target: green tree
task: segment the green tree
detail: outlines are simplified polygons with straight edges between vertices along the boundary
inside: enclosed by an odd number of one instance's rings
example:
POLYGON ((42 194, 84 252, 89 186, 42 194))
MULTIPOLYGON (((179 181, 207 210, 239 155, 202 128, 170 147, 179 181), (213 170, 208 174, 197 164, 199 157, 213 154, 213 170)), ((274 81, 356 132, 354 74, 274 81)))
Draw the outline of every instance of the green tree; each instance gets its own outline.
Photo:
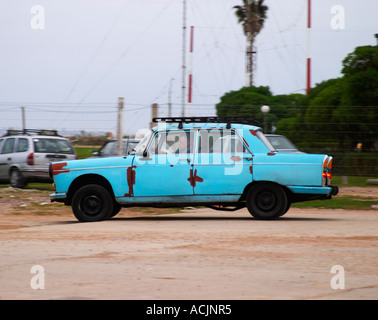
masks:
POLYGON ((272 94, 269 89, 269 87, 259 86, 261 87, 253 87, 245 87, 237 91, 232 91, 225 94, 221 97, 221 101, 216 105, 217 115, 223 117, 253 117, 257 120, 262 120, 263 116, 260 110, 262 105, 269 105, 272 94))
POLYGON ((345 138, 349 143, 349 148, 353 149, 358 142, 363 142, 363 149, 370 150, 374 142, 378 140, 377 132, 378 116, 378 46, 362 46, 357 48, 344 59, 342 65, 343 80, 345 84, 341 103, 336 113, 340 122, 345 123, 345 138))
POLYGON ((218 116, 225 117, 253 117, 263 126, 263 114, 261 110, 262 105, 267 105, 270 107, 270 111, 267 116, 268 128, 273 128, 279 119, 293 117, 300 115, 303 117, 307 104, 307 97, 301 94, 281 95, 273 96, 268 86, 262 86, 258 87, 253 86, 249 87, 244 87, 237 91, 232 91, 225 94, 221 97, 221 101, 216 106, 218 116))
POLYGON ((308 107, 302 120, 300 116, 280 121, 277 126, 279 133, 292 132, 297 125, 299 129, 306 127, 306 133, 302 137, 308 141, 337 141, 342 149, 353 150, 359 142, 363 142, 363 149, 370 150, 378 138, 376 129, 378 121, 378 46, 365 46, 358 47, 343 60, 342 77, 321 82, 314 87, 308 94, 308 107))
POLYGON ((218 116, 253 116, 262 122, 263 116, 260 107, 267 104, 271 109, 268 115, 268 129, 275 125, 278 133, 286 135, 295 143, 311 144, 318 141, 320 146, 324 147, 326 141, 331 149, 337 142, 342 150, 355 150, 357 143, 362 142, 364 150, 371 150, 378 139, 377 127, 378 121, 378 46, 358 47, 343 60, 342 76, 339 78, 326 80, 318 84, 306 95, 299 94, 285 95, 273 95, 268 87, 250 87, 226 93, 216 107, 218 116))

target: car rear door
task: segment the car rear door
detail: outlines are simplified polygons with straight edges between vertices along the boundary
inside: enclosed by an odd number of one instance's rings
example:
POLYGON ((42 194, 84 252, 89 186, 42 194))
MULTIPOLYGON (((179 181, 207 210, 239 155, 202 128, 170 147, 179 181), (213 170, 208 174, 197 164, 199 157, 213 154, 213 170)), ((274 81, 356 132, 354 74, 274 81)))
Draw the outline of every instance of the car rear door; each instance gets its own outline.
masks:
POLYGON ((199 145, 198 152, 194 158, 194 178, 197 182, 194 188, 194 195, 229 195, 242 194, 245 186, 252 182, 252 155, 237 132, 232 129, 225 129, 201 129, 199 132, 199 145))

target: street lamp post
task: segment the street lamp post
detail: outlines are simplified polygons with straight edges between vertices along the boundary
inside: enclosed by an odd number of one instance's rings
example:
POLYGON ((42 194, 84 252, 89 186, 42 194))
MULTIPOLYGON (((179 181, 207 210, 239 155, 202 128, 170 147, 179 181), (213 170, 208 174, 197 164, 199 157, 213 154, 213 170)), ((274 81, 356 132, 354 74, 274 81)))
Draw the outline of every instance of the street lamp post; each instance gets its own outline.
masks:
POLYGON ((268 112, 269 114, 270 108, 270 107, 265 105, 261 107, 261 111, 264 115, 264 132, 266 135, 267 131, 267 117, 266 119, 268 112))

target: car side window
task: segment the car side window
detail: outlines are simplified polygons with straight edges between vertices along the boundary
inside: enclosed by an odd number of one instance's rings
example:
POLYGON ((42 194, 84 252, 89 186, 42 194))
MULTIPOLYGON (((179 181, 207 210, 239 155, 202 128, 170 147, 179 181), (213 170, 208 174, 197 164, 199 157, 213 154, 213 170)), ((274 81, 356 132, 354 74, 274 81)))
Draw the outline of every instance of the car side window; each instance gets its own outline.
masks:
POLYGON ((149 150, 151 154, 182 154, 193 153, 194 143, 194 132, 186 130, 172 130, 168 131, 164 131, 156 133, 154 138, 150 146, 149 150))
POLYGON ((16 152, 26 152, 28 149, 28 139, 23 138, 19 138, 18 141, 17 148, 16 152))
POLYGON ((1 154, 1 149, 2 143, 4 139, 0 139, 0 152, 1 154))
POLYGON ((15 142, 15 138, 9 138, 5 141, 4 146, 1 153, 4 154, 12 153, 14 149, 15 142))
POLYGON ((240 137, 236 134, 234 130, 212 129, 210 130, 200 130, 199 153, 225 153, 229 154, 234 153, 243 153, 247 151, 240 137))

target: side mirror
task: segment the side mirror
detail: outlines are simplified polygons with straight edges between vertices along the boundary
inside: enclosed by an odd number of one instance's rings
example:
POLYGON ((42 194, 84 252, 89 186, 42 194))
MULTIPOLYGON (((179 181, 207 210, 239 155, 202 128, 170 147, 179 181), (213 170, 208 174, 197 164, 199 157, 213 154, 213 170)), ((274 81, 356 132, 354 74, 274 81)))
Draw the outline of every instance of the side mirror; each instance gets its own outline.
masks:
POLYGON ((143 156, 145 159, 148 155, 148 152, 146 148, 143 152, 143 156))

